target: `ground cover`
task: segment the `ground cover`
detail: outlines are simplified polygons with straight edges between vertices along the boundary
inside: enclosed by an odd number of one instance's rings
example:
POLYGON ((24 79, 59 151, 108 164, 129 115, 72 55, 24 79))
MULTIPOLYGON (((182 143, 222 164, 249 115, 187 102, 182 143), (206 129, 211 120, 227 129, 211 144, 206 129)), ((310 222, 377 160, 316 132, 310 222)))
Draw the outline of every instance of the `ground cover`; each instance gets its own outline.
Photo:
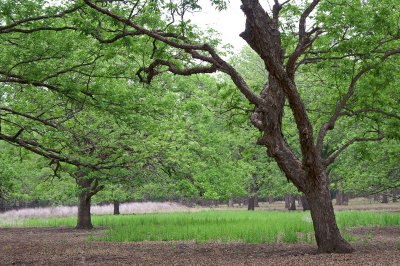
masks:
MULTIPOLYGON (((93 215, 92 220, 94 226, 108 228, 105 232, 95 239, 99 241, 121 242, 134 241, 162 241, 193 240, 197 242, 234 242, 257 243, 269 243, 284 242, 288 243, 303 242, 315 242, 312 223, 309 212, 295 212, 261 211, 250 212, 242 210, 209 210, 194 212, 180 212, 130 215, 93 215)), ((349 228, 363 226, 389 226, 400 225, 400 213, 396 213, 369 211, 341 211, 336 213, 338 225, 346 239, 351 241, 359 239, 345 230, 349 228)), ((69 226, 73 227, 76 223, 76 217, 43 219, 31 218, 20 221, 17 225, 25 227, 50 226, 54 227, 61 226, 69 226)))
POLYGON ((103 234, 103 228, 96 227, 94 231, 78 231, 70 227, 29 227, 25 228, 0 228, 0 265, 319 265, 399 265, 400 255, 398 244, 400 233, 397 227, 366 227, 351 229, 351 233, 361 239, 350 244, 357 250, 351 254, 316 254, 317 247, 315 243, 282 243, 252 244, 232 242, 228 243, 215 242, 196 243, 192 241, 155 241, 133 242, 114 242, 88 241, 91 235, 95 236, 103 234), (364 240, 364 235, 372 235, 364 240))

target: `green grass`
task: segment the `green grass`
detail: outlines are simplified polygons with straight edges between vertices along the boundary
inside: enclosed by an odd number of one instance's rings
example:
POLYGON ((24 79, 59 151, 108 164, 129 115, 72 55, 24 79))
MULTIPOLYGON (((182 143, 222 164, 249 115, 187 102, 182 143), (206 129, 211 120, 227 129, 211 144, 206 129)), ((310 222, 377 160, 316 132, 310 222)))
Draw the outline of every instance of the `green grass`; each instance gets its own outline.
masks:
MULTIPOLYGON (((122 242, 127 241, 159 241, 182 240, 194 240, 198 242, 218 241, 223 242, 242 242, 255 243, 288 242, 314 242, 313 228, 309 212, 282 212, 260 211, 251 212, 245 211, 202 211, 194 213, 185 212, 133 215, 122 215, 118 216, 108 215, 93 215, 92 222, 95 226, 108 226, 109 230, 97 240, 122 242)), ((400 225, 400 213, 379 213, 368 211, 342 211, 336 213, 338 225, 340 229, 358 226, 381 226, 400 225)), ((75 226, 76 218, 45 219, 26 219, 19 223, 18 226, 75 226)), ((356 241, 360 239, 348 233, 344 233, 344 237, 350 241, 356 241)))

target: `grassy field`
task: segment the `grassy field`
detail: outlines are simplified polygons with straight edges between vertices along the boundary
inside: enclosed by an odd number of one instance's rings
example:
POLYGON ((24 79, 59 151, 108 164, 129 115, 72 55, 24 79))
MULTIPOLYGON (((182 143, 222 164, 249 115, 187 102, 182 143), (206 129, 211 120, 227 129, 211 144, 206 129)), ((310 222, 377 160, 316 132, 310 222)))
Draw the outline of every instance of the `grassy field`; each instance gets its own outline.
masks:
MULTIPOLYGON (((117 216, 109 215, 93 215, 92 220, 94 226, 101 226, 108 227, 107 231, 96 240, 121 242, 128 241, 159 241, 182 240, 194 240, 198 242, 236 242, 259 243, 288 242, 314 242, 313 228, 309 212, 295 212, 261 211, 250 212, 242 210, 236 210, 214 211, 210 210, 195 212, 179 212, 152 214, 124 215, 117 216)), ((341 230, 352 227, 365 226, 385 226, 400 225, 400 213, 396 213, 365 211, 341 211, 336 213, 338 225, 341 230)), ((76 217, 68 217, 66 218, 38 219, 26 219, 6 226, 76 226, 76 217)), ((344 232, 344 237, 348 240, 357 240, 350 234, 344 232)))

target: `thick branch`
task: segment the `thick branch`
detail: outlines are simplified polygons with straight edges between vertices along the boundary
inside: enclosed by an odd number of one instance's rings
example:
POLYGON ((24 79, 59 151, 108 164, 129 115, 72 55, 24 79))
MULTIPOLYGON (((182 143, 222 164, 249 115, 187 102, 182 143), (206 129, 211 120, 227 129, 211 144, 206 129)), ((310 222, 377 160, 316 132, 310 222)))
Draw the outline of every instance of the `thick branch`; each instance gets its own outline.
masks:
POLYGON ((172 62, 167 61, 159 59, 157 59, 147 68, 140 68, 136 74, 137 74, 141 82, 150 83, 156 74, 161 73, 156 70, 156 68, 161 65, 167 66, 169 71, 175 74, 184 76, 202 73, 213 73, 218 69, 214 66, 206 67, 197 67, 182 69, 177 68, 172 62), (147 77, 146 81, 141 75, 141 72, 145 72, 147 73, 147 77))

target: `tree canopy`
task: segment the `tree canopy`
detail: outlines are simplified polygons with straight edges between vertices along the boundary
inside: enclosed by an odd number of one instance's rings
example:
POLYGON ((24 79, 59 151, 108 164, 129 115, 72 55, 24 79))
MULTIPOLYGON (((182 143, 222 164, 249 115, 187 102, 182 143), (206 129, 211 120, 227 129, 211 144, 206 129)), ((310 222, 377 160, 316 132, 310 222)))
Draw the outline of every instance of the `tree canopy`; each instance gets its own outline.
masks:
MULTIPOLYGON (((198 1, 80 0, 57 2, 41 0, 16 1, 6 0, 0 3, 0 35, 2 55, 0 63, 0 140, 26 149, 49 160, 49 165, 55 175, 62 171, 75 179, 79 187, 79 206, 90 211, 90 198, 106 186, 117 186, 124 183, 129 187, 142 186, 150 189, 167 186, 166 194, 226 199, 236 193, 254 195, 263 185, 275 183, 281 172, 300 192, 304 193, 310 205, 319 252, 352 252, 352 248, 341 236, 336 224, 330 194, 330 173, 346 177, 340 185, 346 185, 349 191, 395 189, 398 185, 398 152, 400 120, 399 66, 398 61, 400 52, 399 5, 395 0, 373 1, 270 1, 270 11, 257 0, 241 0, 246 20, 241 36, 249 45, 242 52, 228 59, 226 49, 212 31, 204 32, 190 22, 185 14, 202 9, 198 1), (371 154, 382 164, 378 171, 371 154), (358 170, 349 173, 349 167, 358 170)), ((12 176, 17 175, 7 158, 8 146, 4 146, 0 175, 2 195, 11 188, 12 176)), ((226 8, 226 1, 212 0, 212 4, 219 10, 226 8)))

